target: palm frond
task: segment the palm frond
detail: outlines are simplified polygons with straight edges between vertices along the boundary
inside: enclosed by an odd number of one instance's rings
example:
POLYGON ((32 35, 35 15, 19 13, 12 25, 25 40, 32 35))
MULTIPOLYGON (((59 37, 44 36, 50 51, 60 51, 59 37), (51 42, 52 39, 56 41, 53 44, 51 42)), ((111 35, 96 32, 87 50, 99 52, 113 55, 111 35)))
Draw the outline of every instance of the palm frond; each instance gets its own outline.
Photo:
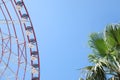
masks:
POLYGON ((101 33, 92 33, 90 36, 89 45, 93 50, 93 52, 98 54, 98 55, 103 57, 104 56, 108 53, 108 49, 105 41, 104 42, 103 34, 101 33))
POLYGON ((106 77, 105 72, 102 66, 100 65, 102 64, 97 63, 99 64, 96 64, 93 68, 92 67, 90 71, 88 71, 86 78, 86 80, 106 80, 106 77))
POLYGON ((109 47, 109 48, 113 48, 119 46, 120 46, 120 25, 118 24, 114 25, 108 25, 106 28, 105 32, 103 33, 105 33, 105 37, 107 44, 109 47))
POLYGON ((88 57, 89 61, 93 63, 94 66, 88 66, 82 69, 87 72, 85 73, 86 77, 86 80, 120 80, 120 58, 119 60, 120 56, 120 24, 116 24, 114 25, 108 25, 103 33, 92 33, 90 36, 90 40, 88 41, 89 43, 90 48, 93 50, 93 54, 90 54, 88 57), (107 79, 106 75, 110 75, 111 76, 108 76, 112 78, 107 79))

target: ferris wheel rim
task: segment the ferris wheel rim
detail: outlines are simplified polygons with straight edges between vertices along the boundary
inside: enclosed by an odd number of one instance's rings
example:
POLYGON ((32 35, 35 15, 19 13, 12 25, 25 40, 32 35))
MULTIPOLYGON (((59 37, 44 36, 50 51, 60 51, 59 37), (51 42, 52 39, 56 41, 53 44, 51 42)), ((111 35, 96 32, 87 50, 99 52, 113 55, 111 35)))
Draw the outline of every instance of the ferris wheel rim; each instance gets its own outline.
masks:
MULTIPOLYGON (((28 26, 24 23, 21 22, 20 18, 22 18, 22 14, 24 14, 19 10, 18 12, 15 6, 17 5, 17 4, 16 0, 10 0, 11 3, 15 11, 19 21, 19 23, 21 27, 22 33, 24 38, 24 42, 26 42, 28 41, 28 43, 34 43, 34 45, 36 49, 37 50, 32 50, 31 46, 30 49, 30 56, 31 56, 33 60, 31 60, 31 66, 35 68, 36 69, 37 67, 38 73, 37 77, 33 76, 34 74, 35 73, 31 73, 32 77, 31 75, 31 80, 40 80, 40 62, 39 51, 36 37, 34 29, 32 22, 30 18, 30 16, 26 7, 26 5, 25 5, 23 0, 19 0, 22 2, 23 6, 24 9, 26 14, 27 14, 30 24, 31 27, 30 27, 33 33, 32 33, 34 37, 35 38, 30 38, 30 35, 24 35, 24 34, 23 27, 24 29, 25 30, 29 29, 28 28, 28 26), (36 64, 32 63, 34 62, 34 57, 36 54, 37 56, 35 59, 37 59, 38 63, 36 64), (25 36, 27 36, 27 41, 26 41, 25 36), (22 24, 24 24, 24 28, 23 26, 22 28, 22 24)), ((13 20, 7 7, 5 2, 2 0, 0 1, 2 1, 5 8, 8 14, 11 21, 13 20)), ((4 13, 4 11, 2 11, 3 14, 8 28, 9 33, 7 34, 11 35, 10 30, 9 24, 6 18, 5 17, 6 17, 4 13)), ((17 36, 16 31, 14 23, 12 21, 12 25, 14 29, 15 36, 16 40, 17 38, 18 34, 17 36)), ((19 44, 18 40, 15 41, 18 43, 16 43, 18 46, 19 49, 19 44)), ((10 46, 12 45, 11 40, 11 36, 10 39, 10 46)), ((10 53, 12 53, 11 50, 13 48, 10 47, 10 53)), ((0 9, 2 9, 1 5, 0 4, 0 9)), ((17 74, 19 71, 19 70, 18 68, 17 74)), ((0 32, 2 32, 1 29, 0 32)), ((18 53, 19 55, 19 50, 18 53)), ((26 68, 25 71, 26 73, 26 68)), ((24 76, 25 78, 25 73, 24 76)), ((17 67, 19 68, 19 66, 17 67)), ((15 79, 17 80, 17 78, 15 79)), ((24 80, 24 78, 22 79, 24 80)), ((1 35, 2 37, 2 34, 1 35)), ((9 62, 9 59, 8 60, 9 62)))

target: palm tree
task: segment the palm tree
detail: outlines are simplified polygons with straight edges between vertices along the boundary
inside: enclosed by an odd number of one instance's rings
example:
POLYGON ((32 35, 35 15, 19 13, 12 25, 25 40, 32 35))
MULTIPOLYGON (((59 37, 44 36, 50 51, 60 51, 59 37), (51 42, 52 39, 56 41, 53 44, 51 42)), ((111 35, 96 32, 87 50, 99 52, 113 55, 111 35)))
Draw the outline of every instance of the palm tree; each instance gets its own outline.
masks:
POLYGON ((84 73, 86 74, 86 76, 85 80, 120 80, 120 24, 114 24, 106 26, 105 31, 101 33, 92 33, 90 36, 89 45, 93 52, 93 54, 90 54, 88 57, 89 61, 93 64, 92 66, 88 66, 84 68, 81 69, 88 72, 84 73))

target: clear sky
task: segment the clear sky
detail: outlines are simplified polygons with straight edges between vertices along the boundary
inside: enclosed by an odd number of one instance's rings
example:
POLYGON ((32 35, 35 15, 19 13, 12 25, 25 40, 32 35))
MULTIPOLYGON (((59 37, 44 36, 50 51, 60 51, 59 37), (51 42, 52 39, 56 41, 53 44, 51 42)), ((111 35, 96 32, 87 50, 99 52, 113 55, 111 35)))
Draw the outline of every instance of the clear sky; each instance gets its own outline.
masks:
POLYGON ((25 0, 28 9, 32 20, 33 22, 37 37, 39 46, 41 62, 41 80, 78 80, 80 76, 80 71, 76 69, 89 65, 89 63, 87 57, 90 52, 91 54, 91 50, 89 49, 87 41, 88 41, 90 33, 95 32, 99 32, 103 31, 106 25, 112 23, 119 23, 120 21, 120 0, 25 0))

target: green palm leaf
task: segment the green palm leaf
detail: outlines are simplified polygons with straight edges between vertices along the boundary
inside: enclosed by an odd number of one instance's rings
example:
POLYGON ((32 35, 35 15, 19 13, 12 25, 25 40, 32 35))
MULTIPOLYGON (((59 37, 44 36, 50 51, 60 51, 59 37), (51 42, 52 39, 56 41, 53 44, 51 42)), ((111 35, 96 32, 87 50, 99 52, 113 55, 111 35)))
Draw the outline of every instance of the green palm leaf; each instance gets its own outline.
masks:
POLYGON ((120 25, 108 25, 106 28, 106 29, 104 33, 105 33, 105 37, 107 44, 109 48, 114 48, 118 46, 120 46, 120 25))
POLYGON ((88 57, 89 61, 93 63, 93 65, 92 66, 88 66, 82 69, 86 71, 87 71, 86 74, 86 80, 116 80, 120 80, 120 24, 116 24, 114 25, 109 25, 106 27, 104 32, 102 33, 92 33, 90 36, 90 40, 88 41, 89 43, 90 48, 93 50, 93 54, 90 54, 88 57), (106 78, 106 75, 108 75, 111 77, 108 79, 106 78))
POLYGON ((108 53, 108 49, 105 41, 104 42, 103 34, 101 33, 92 33, 90 36, 89 45, 93 50, 94 53, 98 54, 98 55, 103 57, 104 56, 108 53))

